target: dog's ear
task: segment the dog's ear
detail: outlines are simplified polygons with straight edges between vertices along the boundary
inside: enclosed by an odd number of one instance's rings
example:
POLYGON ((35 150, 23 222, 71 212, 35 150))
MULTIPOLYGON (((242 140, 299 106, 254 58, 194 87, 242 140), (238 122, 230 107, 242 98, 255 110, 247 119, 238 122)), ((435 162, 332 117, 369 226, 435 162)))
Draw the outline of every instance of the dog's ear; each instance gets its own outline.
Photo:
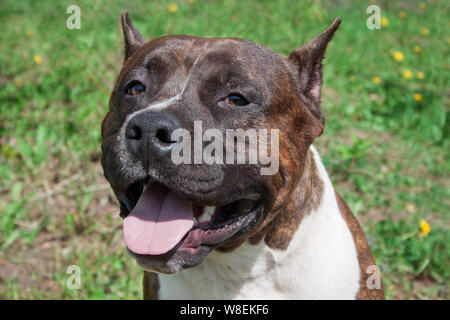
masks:
POLYGON ((137 30, 132 23, 127 10, 121 14, 121 23, 124 36, 125 54, 125 61, 135 52, 143 45, 145 44, 145 40, 142 36, 137 30))
POLYGON ((291 52, 288 58, 295 66, 298 72, 298 79, 302 93, 302 94, 312 102, 312 112, 324 127, 324 117, 320 109, 320 101, 322 82, 322 62, 327 45, 332 38, 335 31, 338 29, 341 20, 338 16, 329 27, 322 33, 302 46, 298 49, 291 52))

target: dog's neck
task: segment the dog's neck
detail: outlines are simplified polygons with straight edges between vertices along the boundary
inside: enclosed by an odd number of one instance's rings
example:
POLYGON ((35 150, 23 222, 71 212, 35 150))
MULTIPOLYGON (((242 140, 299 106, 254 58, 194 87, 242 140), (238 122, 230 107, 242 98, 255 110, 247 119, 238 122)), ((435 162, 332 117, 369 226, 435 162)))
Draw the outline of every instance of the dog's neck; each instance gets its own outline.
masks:
POLYGON ((359 287, 360 271, 355 244, 351 233, 340 212, 332 184, 315 148, 311 146, 311 159, 314 163, 322 185, 319 205, 310 207, 310 212, 304 211, 286 250, 271 249, 264 240, 254 244, 246 243, 230 253, 212 252, 199 266, 171 275, 159 275, 159 299, 284 299, 288 298, 309 299, 355 299, 359 287))

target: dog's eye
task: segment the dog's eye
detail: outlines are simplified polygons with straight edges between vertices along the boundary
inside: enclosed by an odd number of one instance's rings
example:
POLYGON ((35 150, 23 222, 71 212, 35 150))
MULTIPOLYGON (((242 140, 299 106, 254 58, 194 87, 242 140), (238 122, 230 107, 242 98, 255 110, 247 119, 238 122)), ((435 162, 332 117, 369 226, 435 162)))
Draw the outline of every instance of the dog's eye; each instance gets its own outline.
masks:
POLYGON ((133 81, 127 86, 126 90, 126 93, 129 95, 136 95, 141 93, 145 91, 145 87, 141 82, 137 81, 133 81))
POLYGON ((227 102, 233 104, 237 106, 244 106, 249 104, 249 102, 242 96, 238 94, 231 94, 226 98, 227 102))

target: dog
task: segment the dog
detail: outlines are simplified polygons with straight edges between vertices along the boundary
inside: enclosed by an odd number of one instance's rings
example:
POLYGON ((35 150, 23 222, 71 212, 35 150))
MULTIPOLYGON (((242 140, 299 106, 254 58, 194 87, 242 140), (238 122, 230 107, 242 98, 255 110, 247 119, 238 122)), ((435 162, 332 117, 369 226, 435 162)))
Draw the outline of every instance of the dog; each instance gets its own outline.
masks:
MULTIPOLYGON (((203 38, 186 35, 165 36, 146 42, 125 12, 121 17, 125 48, 125 59, 110 97, 109 110, 102 123, 102 163, 104 174, 119 202, 127 250, 144 270, 144 299, 384 299, 384 293, 377 267, 363 231, 344 201, 335 191, 313 142, 323 133, 325 120, 320 107, 322 80, 322 63, 327 45, 341 22, 338 18, 321 34, 284 57, 261 45, 240 38, 203 38), (223 134, 230 129, 255 130, 278 133, 278 149, 271 143, 269 152, 278 155, 278 164, 274 174, 261 174, 266 165, 259 161, 255 163, 173 163, 173 153, 182 140, 173 138, 173 132, 182 129, 194 135, 196 122, 201 122, 202 128, 223 134)), ((181 153, 189 158, 191 152, 188 148, 181 153)))

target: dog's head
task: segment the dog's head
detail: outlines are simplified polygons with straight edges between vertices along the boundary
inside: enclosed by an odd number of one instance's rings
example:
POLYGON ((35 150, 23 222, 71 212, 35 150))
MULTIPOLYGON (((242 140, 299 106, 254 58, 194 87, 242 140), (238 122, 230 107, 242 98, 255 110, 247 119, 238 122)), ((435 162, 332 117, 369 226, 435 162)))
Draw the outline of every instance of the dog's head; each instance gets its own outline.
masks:
POLYGON ((112 92, 109 111, 102 124, 102 163, 105 174, 120 203, 121 215, 124 219, 124 236, 129 251, 146 270, 170 273, 199 264, 211 250, 228 250, 236 247, 268 226, 282 211, 284 202, 303 173, 303 164, 310 145, 323 131, 324 119, 319 107, 322 77, 321 64, 327 44, 341 21, 337 18, 327 30, 286 57, 281 56, 267 48, 247 40, 232 38, 201 38, 183 35, 167 36, 146 42, 132 24, 128 15, 124 13, 121 18, 125 41, 125 61, 112 92), (247 134, 247 139, 240 140, 239 133, 247 134), (244 149, 239 149, 238 142, 244 142, 244 149), (255 157, 251 157, 251 150, 256 150, 255 157))

